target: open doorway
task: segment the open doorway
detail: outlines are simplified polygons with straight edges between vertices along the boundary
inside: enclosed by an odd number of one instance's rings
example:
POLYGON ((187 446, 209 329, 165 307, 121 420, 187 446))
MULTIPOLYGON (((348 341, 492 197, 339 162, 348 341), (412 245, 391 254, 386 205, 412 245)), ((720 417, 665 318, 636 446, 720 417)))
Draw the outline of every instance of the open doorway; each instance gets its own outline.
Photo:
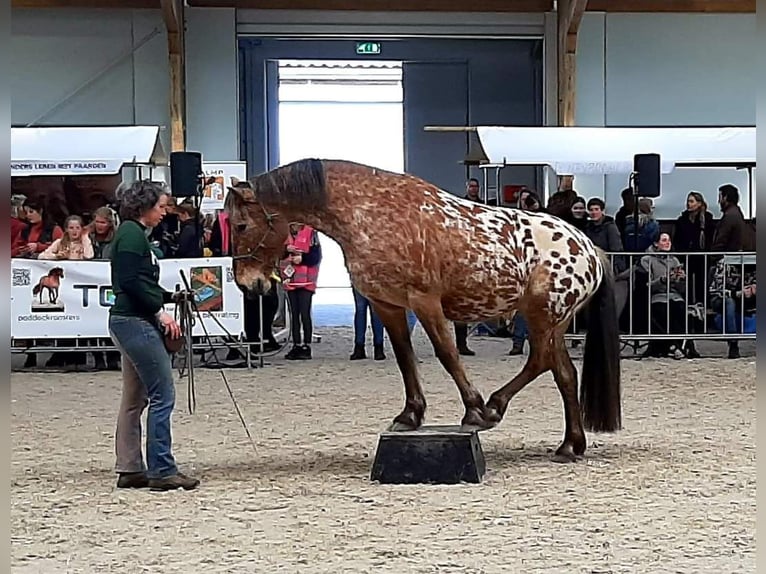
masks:
MULTIPOLYGON (((404 145, 402 63, 383 61, 344 61, 278 60, 278 141, 279 165, 307 157, 350 160, 396 172, 404 172, 404 145)), ((324 235, 319 235, 324 254, 318 281, 319 288, 314 298, 314 319, 316 326, 347 326, 353 324, 353 296, 343 254, 338 244, 324 235)))

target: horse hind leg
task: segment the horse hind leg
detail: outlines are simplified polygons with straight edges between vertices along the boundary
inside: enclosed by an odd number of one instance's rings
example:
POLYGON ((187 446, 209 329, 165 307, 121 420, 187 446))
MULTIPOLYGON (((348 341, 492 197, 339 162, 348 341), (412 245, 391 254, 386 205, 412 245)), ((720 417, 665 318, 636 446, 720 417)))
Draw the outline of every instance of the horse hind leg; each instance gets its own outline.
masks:
POLYGON ((418 296, 417 300, 411 302, 433 346, 438 359, 453 379, 459 390, 465 409, 465 413, 461 423, 463 429, 470 430, 485 430, 494 427, 496 423, 486 417, 484 400, 479 390, 470 383, 460 360, 455 342, 451 335, 448 322, 439 301, 418 296))
POLYGON ((425 416, 426 402, 417 370, 415 354, 412 345, 405 309, 371 299, 370 303, 374 311, 380 318, 388 334, 398 366, 402 375, 405 388, 405 407, 394 419, 388 430, 395 431, 417 430, 422 424, 425 416))
POLYGON ((554 378, 561 395, 564 404, 565 424, 565 435, 562 443, 558 448, 553 458, 553 462, 574 462, 578 456, 582 456, 586 449, 586 439, 583 427, 578 398, 577 371, 566 348, 564 336, 566 328, 559 328, 555 333, 552 341, 553 361, 552 367, 554 378))

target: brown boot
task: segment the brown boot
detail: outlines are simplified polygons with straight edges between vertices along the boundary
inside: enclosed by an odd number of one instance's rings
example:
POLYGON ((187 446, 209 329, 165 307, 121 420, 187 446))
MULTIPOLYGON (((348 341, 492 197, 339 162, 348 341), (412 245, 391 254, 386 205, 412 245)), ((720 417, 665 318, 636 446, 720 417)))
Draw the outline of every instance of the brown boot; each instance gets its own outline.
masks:
POLYGON ((199 486, 200 480, 186 476, 181 473, 178 473, 174 475, 158 479, 149 479, 148 484, 149 488, 153 491, 161 491, 174 490, 182 487, 185 490, 191 490, 199 486))
POLYGON ((117 488, 146 488, 148 485, 148 480, 144 472, 133 472, 129 473, 120 473, 117 483, 117 488))

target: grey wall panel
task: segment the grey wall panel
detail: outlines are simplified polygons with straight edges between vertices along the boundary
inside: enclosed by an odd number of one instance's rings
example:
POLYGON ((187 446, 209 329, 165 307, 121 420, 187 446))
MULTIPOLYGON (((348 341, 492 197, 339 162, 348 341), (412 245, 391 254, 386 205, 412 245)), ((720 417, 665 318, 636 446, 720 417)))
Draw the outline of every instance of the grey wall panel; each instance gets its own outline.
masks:
MULTIPOLYGON (((752 55, 756 51, 755 14, 585 14, 579 34, 577 64, 577 126, 640 126, 645 125, 696 126, 755 125, 756 74, 752 71, 752 55)), ((715 201, 719 184, 731 182, 741 187, 743 198, 743 210, 748 213, 751 207, 747 192, 747 172, 730 169, 682 169, 662 177, 662 196, 656 200, 656 215, 663 219, 675 218, 683 208, 688 190, 698 190, 704 194, 716 214, 715 201)), ((603 177, 576 176, 575 188, 586 196, 600 196, 606 199, 608 212, 614 213, 621 204, 619 193, 627 185, 628 174, 603 177)))
POLYGON ((464 166, 458 163, 466 151, 466 134, 425 132, 422 128, 427 125, 466 125, 468 121, 468 67, 466 62, 409 62, 404 65, 403 70, 405 171, 422 178, 450 192, 461 195, 465 192, 466 171, 464 166))
MULTIPOLYGON (((505 125, 543 125, 544 117, 542 39, 495 40, 403 39, 384 39, 382 53, 369 59, 402 61, 408 64, 423 62, 466 62, 468 73, 468 99, 467 118, 458 125, 481 122, 505 125)), ((277 135, 267 136, 264 115, 267 86, 264 81, 266 70, 265 62, 277 59, 357 59, 354 39, 328 40, 291 40, 268 38, 243 38, 240 42, 240 57, 244 59, 242 93, 246 94, 244 117, 246 135, 242 152, 248 162, 249 170, 254 173, 274 166, 272 154, 267 153, 269 142, 277 135)), ((505 169, 504 182, 538 186, 538 171, 531 168, 505 169)), ((442 153, 430 155, 441 164, 453 166, 462 159, 466 150, 464 146, 458 155, 448 158, 441 158, 442 153)), ((453 136, 440 134, 427 134, 428 142, 453 136)), ((455 94, 444 92, 441 97, 453 98, 455 94)), ((446 149, 457 150, 456 146, 445 144, 446 149)), ((467 177, 464 170, 461 182, 467 177)), ((476 177, 482 174, 474 170, 476 177)))
POLYGON ((211 161, 229 161, 239 159, 239 140, 238 133, 239 113, 237 49, 235 22, 235 9, 187 9, 186 38, 187 147, 191 150, 200 151, 205 159, 211 161))
MULTIPOLYGON (((34 125, 129 125, 144 123, 166 126, 168 122, 168 83, 167 42, 160 10, 35 10, 12 10, 12 66, 10 75, 12 124, 22 126, 35 121, 53 107, 58 106, 34 125), (102 72, 98 78, 61 105, 56 106, 102 72)), ((163 132, 163 143, 169 145, 169 134, 163 132)))

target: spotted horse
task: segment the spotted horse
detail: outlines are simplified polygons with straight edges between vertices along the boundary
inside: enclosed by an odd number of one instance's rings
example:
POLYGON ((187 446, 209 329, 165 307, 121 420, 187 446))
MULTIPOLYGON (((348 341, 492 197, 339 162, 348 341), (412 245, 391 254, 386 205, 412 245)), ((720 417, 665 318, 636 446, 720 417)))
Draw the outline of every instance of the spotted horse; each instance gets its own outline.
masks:
POLYGON ((564 404, 565 435, 552 460, 559 462, 573 462, 586 451, 585 431, 612 432, 621 428, 620 368, 618 326, 614 294, 614 279, 606 256, 578 230, 554 216, 486 206, 463 200, 413 175, 394 173, 348 161, 301 159, 244 181, 233 180, 224 205, 230 219, 235 280, 242 289, 253 294, 263 293, 282 250, 290 221, 300 221, 310 225, 335 240, 342 248, 353 285, 368 298, 388 332, 405 388, 405 406, 389 428, 396 431, 417 429, 423 424, 426 404, 406 319, 406 309, 412 309, 426 331, 439 360, 455 382, 465 407, 462 427, 481 431, 494 427, 502 420, 511 399, 535 378, 551 369, 564 404), (447 321, 473 322, 513 316, 516 311, 522 312, 528 324, 530 352, 524 368, 485 402, 479 390, 468 380, 447 321), (587 328, 579 400, 576 369, 566 349, 564 335, 575 314, 587 305, 587 328))

